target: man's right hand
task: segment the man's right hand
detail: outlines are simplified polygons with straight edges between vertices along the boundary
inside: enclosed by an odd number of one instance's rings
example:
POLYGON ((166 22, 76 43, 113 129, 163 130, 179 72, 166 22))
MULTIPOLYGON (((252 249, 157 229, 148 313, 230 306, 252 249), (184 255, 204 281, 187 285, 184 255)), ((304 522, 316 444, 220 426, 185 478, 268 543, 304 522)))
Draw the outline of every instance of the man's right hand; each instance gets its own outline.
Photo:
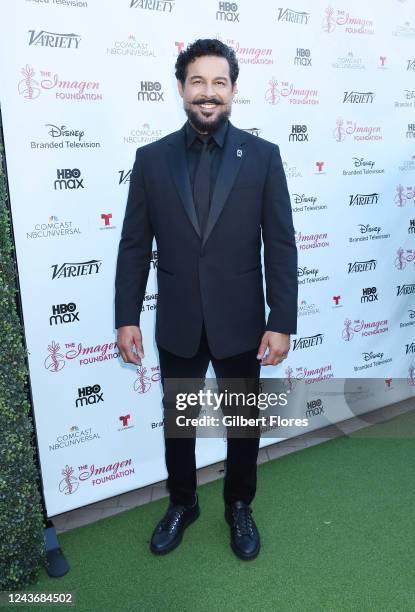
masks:
POLYGON ((141 365, 141 359, 144 358, 144 352, 142 342, 142 336, 140 328, 134 325, 122 326, 118 328, 117 343, 120 353, 125 363, 132 363, 137 365, 141 365), (135 345, 137 354, 132 350, 135 345))

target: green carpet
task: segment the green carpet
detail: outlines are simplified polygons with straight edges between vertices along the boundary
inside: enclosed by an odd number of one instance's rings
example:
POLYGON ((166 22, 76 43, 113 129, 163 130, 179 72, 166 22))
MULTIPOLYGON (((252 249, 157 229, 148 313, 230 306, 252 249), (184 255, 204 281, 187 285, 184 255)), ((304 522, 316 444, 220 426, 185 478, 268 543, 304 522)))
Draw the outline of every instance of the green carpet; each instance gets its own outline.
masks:
POLYGON ((186 531, 182 544, 173 552, 163 557, 153 556, 148 549, 148 542, 154 526, 166 508, 167 500, 163 499, 60 535, 60 543, 71 566, 70 572, 62 579, 50 579, 44 571, 39 582, 26 590, 76 591, 76 610, 131 611, 193 610, 226 611, 276 610, 287 611, 413 611, 415 607, 415 438, 402 436, 406 432, 415 435, 415 414, 409 414, 395 419, 386 425, 376 425, 354 435, 324 442, 259 466, 257 495, 253 503, 254 515, 261 534, 262 549, 256 561, 245 562, 236 558, 229 547, 229 529, 223 518, 222 480, 199 487, 201 517, 186 531))

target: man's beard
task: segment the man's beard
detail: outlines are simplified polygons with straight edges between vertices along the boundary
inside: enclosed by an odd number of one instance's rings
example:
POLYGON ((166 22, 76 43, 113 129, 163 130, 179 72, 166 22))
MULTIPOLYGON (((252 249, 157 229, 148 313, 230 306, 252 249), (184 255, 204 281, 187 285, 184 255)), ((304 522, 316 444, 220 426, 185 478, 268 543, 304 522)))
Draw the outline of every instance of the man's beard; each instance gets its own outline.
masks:
POLYGON ((209 134, 211 134, 228 120, 231 114, 231 106, 227 107, 221 112, 220 112, 215 121, 200 119, 196 112, 192 108, 190 105, 187 109, 184 105, 184 109, 191 123, 197 131, 202 132, 206 132, 209 134))

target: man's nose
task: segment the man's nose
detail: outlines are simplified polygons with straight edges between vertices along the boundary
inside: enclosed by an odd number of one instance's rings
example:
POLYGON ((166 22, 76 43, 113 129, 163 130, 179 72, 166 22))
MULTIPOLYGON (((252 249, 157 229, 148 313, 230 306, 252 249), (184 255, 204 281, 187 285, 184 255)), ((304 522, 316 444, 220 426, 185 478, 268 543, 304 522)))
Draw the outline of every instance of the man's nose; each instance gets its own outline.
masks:
POLYGON ((213 84, 209 83, 206 83, 203 92, 207 99, 208 98, 216 97, 216 93, 213 84))

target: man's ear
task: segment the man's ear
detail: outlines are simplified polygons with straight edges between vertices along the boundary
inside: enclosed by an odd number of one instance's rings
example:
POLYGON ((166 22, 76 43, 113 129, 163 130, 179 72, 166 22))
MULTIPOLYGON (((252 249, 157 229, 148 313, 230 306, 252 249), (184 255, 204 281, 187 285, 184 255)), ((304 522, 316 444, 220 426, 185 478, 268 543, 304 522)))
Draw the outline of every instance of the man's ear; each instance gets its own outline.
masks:
POLYGON ((178 90, 181 97, 183 98, 184 94, 184 91, 182 83, 178 78, 177 82, 178 90))

